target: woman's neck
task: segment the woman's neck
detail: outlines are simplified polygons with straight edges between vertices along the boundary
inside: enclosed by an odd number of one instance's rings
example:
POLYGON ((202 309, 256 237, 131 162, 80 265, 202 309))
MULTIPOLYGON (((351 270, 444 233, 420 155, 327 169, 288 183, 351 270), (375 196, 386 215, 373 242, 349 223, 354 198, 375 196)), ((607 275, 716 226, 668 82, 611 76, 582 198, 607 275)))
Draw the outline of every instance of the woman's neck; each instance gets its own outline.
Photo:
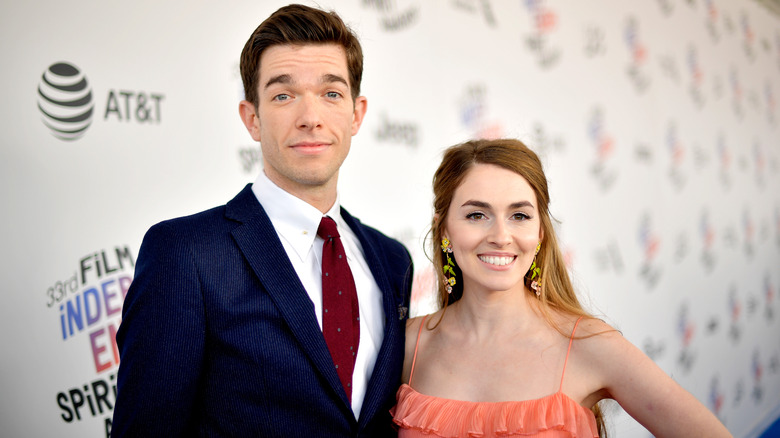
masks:
POLYGON ((448 315, 444 319, 450 319, 450 323, 456 326, 456 330, 463 331, 462 335, 477 342, 481 342, 488 339, 493 339, 497 336, 515 335, 529 330, 536 325, 540 316, 537 304, 530 298, 531 294, 523 288, 504 291, 486 292, 480 292, 464 288, 464 295, 447 310, 448 315))

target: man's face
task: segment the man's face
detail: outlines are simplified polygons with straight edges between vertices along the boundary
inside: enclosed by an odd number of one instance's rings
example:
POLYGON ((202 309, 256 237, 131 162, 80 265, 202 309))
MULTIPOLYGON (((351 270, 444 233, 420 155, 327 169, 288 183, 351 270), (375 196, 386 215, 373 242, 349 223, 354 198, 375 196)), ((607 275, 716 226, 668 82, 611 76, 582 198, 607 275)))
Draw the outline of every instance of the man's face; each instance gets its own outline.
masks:
POLYGON ((247 100, 241 103, 241 115, 253 139, 261 143, 265 173, 276 185, 297 196, 323 189, 335 193, 339 168, 349 152, 352 136, 358 132, 366 110, 366 99, 362 96, 352 102, 345 50, 338 44, 309 44, 305 45, 276 45, 268 48, 261 54, 258 87, 258 106, 256 110, 247 100))

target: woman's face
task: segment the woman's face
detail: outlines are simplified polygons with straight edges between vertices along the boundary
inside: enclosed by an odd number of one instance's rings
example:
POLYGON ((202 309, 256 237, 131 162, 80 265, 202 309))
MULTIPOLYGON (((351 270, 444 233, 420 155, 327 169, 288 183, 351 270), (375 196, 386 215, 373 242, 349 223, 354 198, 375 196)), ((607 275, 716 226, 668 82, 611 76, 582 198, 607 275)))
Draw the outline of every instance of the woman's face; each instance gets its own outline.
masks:
POLYGON ((535 195, 530 185, 522 176, 501 167, 489 164, 477 164, 469 170, 462 183, 456 190, 449 208, 443 236, 449 239, 453 248, 453 255, 462 272, 464 292, 476 288, 488 291, 501 291, 524 287, 523 280, 532 263, 537 245, 543 237, 535 195))

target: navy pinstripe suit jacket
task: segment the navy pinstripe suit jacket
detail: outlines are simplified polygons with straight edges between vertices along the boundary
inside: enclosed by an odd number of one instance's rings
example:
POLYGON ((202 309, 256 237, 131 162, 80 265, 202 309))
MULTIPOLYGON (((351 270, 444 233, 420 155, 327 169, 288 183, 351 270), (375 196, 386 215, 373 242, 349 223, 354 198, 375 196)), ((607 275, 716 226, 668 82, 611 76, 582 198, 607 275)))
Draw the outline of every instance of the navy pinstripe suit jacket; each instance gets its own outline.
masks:
POLYGON ((112 425, 112 436, 307 437, 373 437, 396 436, 388 410, 393 406, 400 379, 404 350, 405 321, 411 287, 412 267, 408 252, 400 243, 359 222, 342 209, 342 216, 358 237, 375 280, 382 291, 386 330, 359 419, 355 419, 318 325, 311 300, 301 284, 268 217, 247 185, 233 200, 222 206, 190 216, 158 223, 148 231, 141 246, 133 282, 126 297, 117 338, 121 359, 117 380, 118 393, 112 425))

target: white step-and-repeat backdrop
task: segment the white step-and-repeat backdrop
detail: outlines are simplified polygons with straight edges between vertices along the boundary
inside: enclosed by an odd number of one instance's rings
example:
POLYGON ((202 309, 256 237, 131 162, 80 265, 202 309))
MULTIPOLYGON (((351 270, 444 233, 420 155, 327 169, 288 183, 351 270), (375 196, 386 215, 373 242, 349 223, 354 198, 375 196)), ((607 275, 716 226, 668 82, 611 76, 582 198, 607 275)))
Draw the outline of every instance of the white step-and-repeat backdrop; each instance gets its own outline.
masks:
MULTIPOLYGON (((407 243, 417 264, 413 314, 431 310, 433 277, 423 246, 431 212, 430 179, 444 147, 474 137, 518 136, 542 155, 551 183, 553 211, 577 288, 592 310, 613 324, 715 413, 736 436, 753 436, 780 414, 780 112, 780 19, 752 0, 321 0, 320 6, 338 11, 360 36, 367 56, 363 87, 370 109, 341 175, 342 203, 358 217, 407 243)), ((102 437, 109 434, 118 359, 114 338, 142 236, 152 223, 225 203, 261 170, 259 151, 239 121, 237 106, 243 94, 237 62, 244 43, 258 23, 285 1, 160 1, 113 2, 48 0, 0 5, 1 113, 0 184, 3 219, 0 312, 0 436, 102 437)), ((616 407, 610 410, 611 429, 619 437, 647 437, 646 431, 616 407)))

